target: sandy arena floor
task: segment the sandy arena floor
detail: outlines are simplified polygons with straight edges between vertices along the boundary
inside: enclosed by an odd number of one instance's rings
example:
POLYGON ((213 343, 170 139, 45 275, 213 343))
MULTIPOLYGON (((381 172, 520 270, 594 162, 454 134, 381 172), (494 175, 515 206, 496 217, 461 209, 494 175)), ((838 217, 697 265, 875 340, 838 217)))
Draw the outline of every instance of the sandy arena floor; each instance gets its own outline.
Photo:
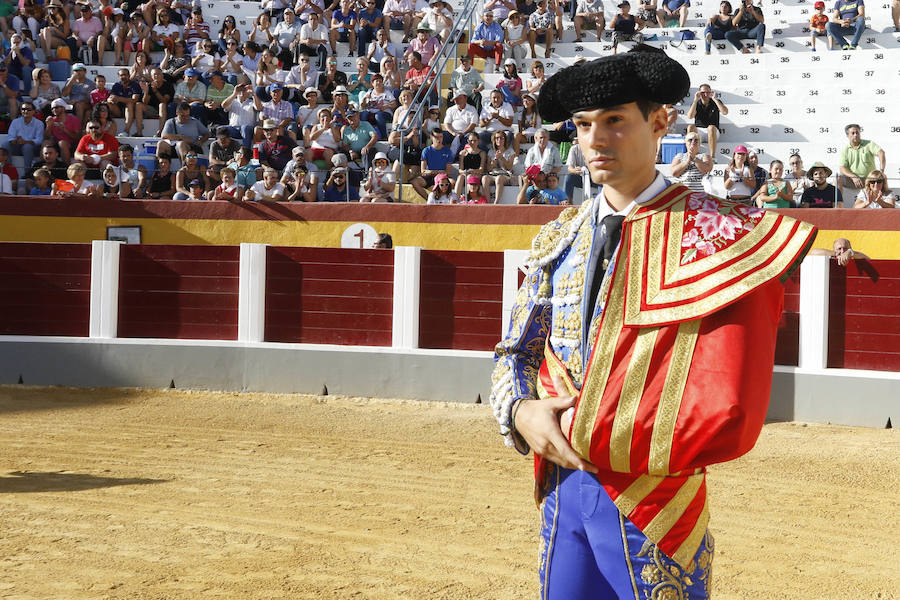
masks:
MULTIPOLYGON (((516 599, 536 597, 537 513, 531 497, 530 462, 503 447, 486 406, 273 395, 2 387, 0 401, 0 598, 9 599, 358 599, 516 599)), ((755 450, 739 461, 711 469, 712 528, 717 548, 713 577, 715 598, 816 600, 900 598, 900 572, 896 567, 897 509, 900 504, 900 435, 896 431, 799 424, 767 425, 755 450)))

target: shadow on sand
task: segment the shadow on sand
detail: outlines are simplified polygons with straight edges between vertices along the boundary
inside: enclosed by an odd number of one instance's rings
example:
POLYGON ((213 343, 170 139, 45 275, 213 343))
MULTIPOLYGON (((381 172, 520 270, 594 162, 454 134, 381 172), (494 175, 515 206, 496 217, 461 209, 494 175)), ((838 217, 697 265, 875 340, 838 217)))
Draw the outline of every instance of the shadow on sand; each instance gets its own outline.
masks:
POLYGON ((162 479, 128 478, 105 477, 81 473, 14 471, 0 477, 0 494, 7 493, 26 493, 75 491, 129 485, 142 485, 160 483, 167 481, 162 479))

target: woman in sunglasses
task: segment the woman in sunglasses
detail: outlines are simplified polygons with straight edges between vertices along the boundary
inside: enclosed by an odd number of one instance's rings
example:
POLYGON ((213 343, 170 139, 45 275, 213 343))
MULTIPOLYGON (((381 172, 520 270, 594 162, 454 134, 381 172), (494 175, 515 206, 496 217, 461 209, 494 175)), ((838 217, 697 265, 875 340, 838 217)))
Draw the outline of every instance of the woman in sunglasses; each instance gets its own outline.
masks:
POLYGON ((867 175, 864 187, 860 191, 855 200, 854 208, 869 208, 873 209, 888 208, 895 208, 896 204, 896 199, 888 187, 888 183, 885 174, 879 170, 873 170, 867 175))
POLYGON ((235 42, 235 47, 240 44, 241 38, 241 34, 236 25, 236 21, 234 17, 229 15, 224 18, 222 26, 218 34, 218 48, 220 54, 224 54, 228 48, 228 42, 231 41, 235 42))

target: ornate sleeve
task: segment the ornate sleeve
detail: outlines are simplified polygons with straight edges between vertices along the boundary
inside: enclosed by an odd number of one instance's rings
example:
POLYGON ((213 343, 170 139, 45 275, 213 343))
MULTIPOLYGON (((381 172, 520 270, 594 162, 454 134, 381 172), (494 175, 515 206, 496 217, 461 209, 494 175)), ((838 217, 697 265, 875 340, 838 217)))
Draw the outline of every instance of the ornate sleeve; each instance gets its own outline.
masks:
POLYGON ((516 448, 521 454, 527 454, 529 450, 527 443, 512 429, 511 412, 513 405, 520 400, 537 398, 536 382, 551 319, 551 305, 537 295, 544 278, 549 276, 543 269, 532 269, 519 289, 511 314, 508 331, 495 349, 495 366, 492 376, 492 386, 490 402, 507 446, 516 448))

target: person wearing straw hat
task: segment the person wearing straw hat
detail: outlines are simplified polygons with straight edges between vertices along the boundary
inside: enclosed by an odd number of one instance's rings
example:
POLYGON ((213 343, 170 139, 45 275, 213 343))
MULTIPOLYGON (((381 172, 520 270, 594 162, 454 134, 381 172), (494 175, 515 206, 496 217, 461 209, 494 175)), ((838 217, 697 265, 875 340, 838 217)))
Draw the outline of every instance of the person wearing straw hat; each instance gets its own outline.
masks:
POLYGON ((751 449, 763 425, 769 398, 776 337, 783 299, 782 279, 795 269, 813 243, 815 228, 782 215, 722 200, 667 181, 655 168, 656 145, 667 129, 666 104, 677 104, 689 91, 689 75, 681 65, 658 50, 638 45, 635 50, 562 69, 547 81, 539 97, 539 112, 552 123, 572 118, 592 181, 603 186, 599 194, 579 207, 566 209, 534 238, 524 281, 513 304, 508 332, 496 348, 490 402, 506 443, 524 454, 535 449, 536 496, 541 512, 539 573, 542 599, 648 598, 706 599, 709 594, 714 541, 707 530, 706 466, 736 458, 751 449))

